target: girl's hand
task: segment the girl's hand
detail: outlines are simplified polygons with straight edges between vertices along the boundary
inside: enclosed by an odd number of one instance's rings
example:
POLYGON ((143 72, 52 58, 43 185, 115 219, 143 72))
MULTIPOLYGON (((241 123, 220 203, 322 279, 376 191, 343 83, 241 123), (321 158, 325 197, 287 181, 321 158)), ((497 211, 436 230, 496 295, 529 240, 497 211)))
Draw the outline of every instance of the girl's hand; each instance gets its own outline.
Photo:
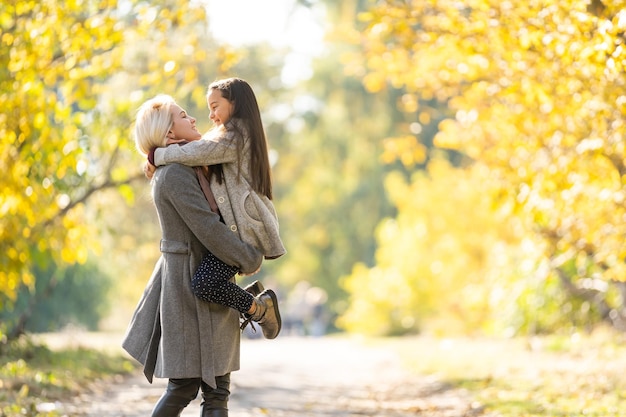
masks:
POLYGON ((149 162, 147 162, 144 164, 143 171, 144 173, 147 178, 151 180, 153 176, 155 171, 156 171, 156 167, 149 162))

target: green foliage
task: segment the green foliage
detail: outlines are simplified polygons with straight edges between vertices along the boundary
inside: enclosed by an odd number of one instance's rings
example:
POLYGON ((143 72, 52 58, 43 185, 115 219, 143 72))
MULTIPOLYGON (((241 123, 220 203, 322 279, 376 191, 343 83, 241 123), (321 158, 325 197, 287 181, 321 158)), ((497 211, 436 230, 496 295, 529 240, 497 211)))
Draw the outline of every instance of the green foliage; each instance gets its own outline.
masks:
MULTIPOLYGON (((315 77, 300 86, 287 104, 295 108, 277 142, 280 158, 275 170, 276 202, 281 222, 281 230, 289 253, 284 260, 279 260, 281 277, 284 283, 292 287, 298 281, 306 281, 325 290, 329 296, 328 306, 334 314, 342 310, 345 294, 338 284, 339 277, 348 273, 355 262, 372 263, 375 244, 373 237, 374 230, 380 218, 392 212, 383 187, 385 167, 380 164, 378 158, 383 149, 379 139, 389 133, 389 114, 394 112, 393 106, 389 105, 390 97, 378 98, 369 95, 358 83, 341 73, 341 65, 334 56, 341 53, 339 49, 329 56, 318 59, 315 63, 315 77)), ((278 128, 270 125, 270 131, 278 128)))
POLYGON ((109 300, 109 291, 112 284, 110 278, 99 271, 96 266, 89 262, 84 265, 73 265, 60 268, 55 265, 50 265, 46 270, 36 269, 34 274, 36 279, 34 288, 23 287, 19 290, 16 301, 11 308, 0 311, 0 321, 12 328, 24 327, 19 330, 30 332, 40 332, 59 331, 69 324, 90 330, 97 330, 100 321, 108 314, 109 300))

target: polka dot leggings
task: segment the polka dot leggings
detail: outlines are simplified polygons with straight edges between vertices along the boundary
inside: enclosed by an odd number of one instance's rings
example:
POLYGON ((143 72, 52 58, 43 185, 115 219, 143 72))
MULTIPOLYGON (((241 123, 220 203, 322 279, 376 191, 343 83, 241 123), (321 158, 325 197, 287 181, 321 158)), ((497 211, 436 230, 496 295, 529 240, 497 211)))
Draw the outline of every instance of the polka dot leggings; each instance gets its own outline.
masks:
POLYGON ((209 252, 203 258, 192 279, 192 290, 194 294, 202 300, 227 306, 237 310, 242 313, 247 313, 252 305, 254 297, 249 293, 230 280, 238 271, 238 268, 228 265, 209 252))

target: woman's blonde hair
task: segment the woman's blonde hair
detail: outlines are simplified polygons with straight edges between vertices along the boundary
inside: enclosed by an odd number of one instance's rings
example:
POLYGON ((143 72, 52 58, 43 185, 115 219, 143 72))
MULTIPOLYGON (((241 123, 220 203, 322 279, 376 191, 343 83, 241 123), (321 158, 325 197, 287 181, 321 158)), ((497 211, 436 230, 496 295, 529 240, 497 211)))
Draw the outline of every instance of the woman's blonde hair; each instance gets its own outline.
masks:
POLYGON ((166 146, 167 139, 166 136, 170 129, 173 123, 173 117, 170 110, 172 104, 175 104, 175 100, 169 95, 161 94, 153 98, 148 100, 142 104, 138 110, 135 123, 135 143, 137 148, 142 154, 147 155, 152 148, 161 147, 166 146))

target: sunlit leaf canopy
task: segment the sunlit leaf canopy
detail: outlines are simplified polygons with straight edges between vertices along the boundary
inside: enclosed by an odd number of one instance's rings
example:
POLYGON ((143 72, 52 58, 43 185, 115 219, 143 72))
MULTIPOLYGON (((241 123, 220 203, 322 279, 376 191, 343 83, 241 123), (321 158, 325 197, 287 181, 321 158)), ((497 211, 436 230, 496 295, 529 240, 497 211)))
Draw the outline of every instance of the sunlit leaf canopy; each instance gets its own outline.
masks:
POLYGON ((0 156, 3 172, 0 193, 0 250, 4 254, 0 271, 0 290, 11 295, 21 281, 29 285, 32 278, 28 266, 37 261, 36 253, 50 250, 57 252, 63 261, 85 261, 87 248, 80 243, 88 228, 80 222, 81 208, 73 206, 85 191, 75 187, 81 183, 80 177, 87 175, 90 164, 86 150, 90 147, 83 129, 97 98, 97 86, 90 81, 100 79, 119 66, 120 55, 113 52, 122 37, 115 18, 103 11, 107 4, 69 2, 65 3, 31 1, 6 3, 0 12, 1 41, 0 56, 0 119, 0 156), (63 227, 56 227, 60 221, 63 227))
POLYGON ((586 2, 487 2, 414 2, 385 3, 362 17, 368 22, 366 44, 371 57, 368 61, 371 76, 379 76, 421 95, 432 95, 448 102, 455 116, 441 123, 436 145, 462 151, 472 158, 488 165, 501 175, 504 186, 534 218, 539 231, 554 242, 554 250, 591 261, 601 268, 606 279, 625 279, 626 233, 626 213, 624 209, 626 106, 626 51, 624 34, 626 30, 626 2, 611 2, 594 13, 586 2))
MULTIPOLYGON (((129 120, 138 104, 155 91, 179 92, 197 103, 203 102, 205 85, 197 83, 199 63, 208 60, 202 49, 196 47, 206 28, 205 9, 198 4, 152 4, 143 2, 45 0, 41 1, 14 1, 4 4, 0 12, 0 155, 2 166, 2 186, 0 191, 0 263, 0 292, 11 300, 20 284, 33 285, 32 267, 51 261, 62 263, 85 262, 89 251, 100 251, 95 225, 85 222, 83 203, 96 192, 108 188, 117 188, 128 200, 133 198, 128 182, 141 176, 129 134, 129 120), (171 35, 179 25, 198 29, 171 35), (136 91, 129 91, 120 80, 133 80, 136 91), (144 44, 141 56, 136 54, 144 44)), ((221 60, 223 68, 227 68, 233 57, 221 60)), ((217 54, 227 58, 228 50, 220 49, 217 54)))
MULTIPOLYGON (((0 129, 2 174, 0 201, 0 303, 10 301, 21 284, 32 286, 33 265, 82 263, 91 251, 110 257, 112 248, 130 258, 116 263, 119 269, 134 262, 129 254, 151 257, 159 229, 140 210, 115 200, 98 208, 92 201, 116 194, 131 203, 150 194, 130 134, 134 111, 143 100, 161 91, 171 94, 208 126, 203 114, 206 85, 216 78, 236 74, 253 79, 272 146, 280 156, 275 174, 276 202, 289 255, 263 269, 285 285, 305 280, 328 291, 328 308, 342 317, 344 328, 386 334, 420 330, 423 320, 445 311, 467 327, 487 329, 505 318, 512 327, 556 328, 565 320, 587 320, 590 302, 604 315, 626 316, 616 281, 624 279, 624 71, 624 3, 583 2, 393 1, 324 3, 334 32, 327 39, 324 55, 315 60, 312 78, 298 85, 281 86, 279 73, 286 55, 274 49, 236 48, 213 41, 203 4, 178 0, 156 2, 50 1, 13 3, 0 10, 0 129), (104 226, 124 230, 104 244, 99 236, 104 226), (580 303, 563 288, 592 294, 580 303), (284 116, 271 122, 278 108, 284 116)), ((149 270, 129 277, 140 287, 149 270)), ((312 2, 295 2, 309 8, 312 2)))
MULTIPOLYGON (((349 37, 364 48, 349 59, 351 73, 363 76, 364 85, 373 93, 389 87, 403 89, 408 97, 404 102, 435 100, 446 105, 449 112, 433 142, 437 147, 457 151, 466 156, 465 164, 484 166, 491 172, 484 183, 475 185, 502 207, 514 204, 512 213, 529 221, 547 263, 547 269, 563 280, 583 289, 605 288, 595 281, 626 281, 626 169, 625 165, 626 101, 626 3, 595 1, 393 1, 374 2, 370 9, 359 16, 361 24, 349 37), (490 197, 492 186, 500 190, 490 197)), ((412 148, 419 152, 419 145, 406 147, 406 138, 400 138, 396 146, 387 146, 388 150, 398 150, 394 157, 404 163, 412 148)), ((380 272, 374 269, 353 273, 346 285, 353 286, 361 278, 380 272)), ((398 243, 379 238, 379 258, 387 256, 385 247, 400 249, 398 243)), ((415 202, 399 209, 398 222, 411 211, 423 213, 415 202)), ((412 106, 417 121, 429 119, 428 109, 412 106)), ((415 274, 415 280, 428 279, 431 271, 421 277, 415 274)), ((350 314, 354 320, 359 314, 354 308, 350 314)), ((412 247, 420 247, 414 238, 412 247)), ((391 188, 408 187, 397 184, 391 188)))
POLYGON ((283 86, 281 76, 285 66, 285 50, 265 44, 239 48, 212 38, 204 3, 179 0, 152 2, 102 2, 98 1, 66 2, 51 0, 43 2, 15 2, 2 11, 2 49, 1 112, 4 120, 1 153, 6 185, 0 198, 0 250, 10 255, 1 257, 0 301, 2 309, 11 310, 16 304, 16 289, 20 289, 30 304, 45 295, 35 288, 33 270, 49 271, 87 259, 96 262, 117 280, 116 300, 132 310, 158 255, 159 228, 150 197, 150 185, 141 174, 142 159, 134 148, 131 133, 135 109, 146 99, 158 93, 171 94, 198 119, 200 130, 210 126, 204 97, 207 85, 217 78, 238 75, 253 82, 273 151, 280 156, 274 182, 283 237, 293 255, 263 268, 261 272, 289 285, 308 280, 328 291, 330 305, 344 297, 337 284, 337 276, 350 268, 355 258, 372 257, 374 243, 372 232, 382 213, 391 207, 382 195, 382 169, 377 159, 378 140, 388 132, 387 104, 366 93, 360 83, 341 74, 341 66, 334 56, 325 57, 315 68, 316 75, 302 85, 283 86), (29 56, 43 71, 18 74, 10 70, 9 61, 15 56, 29 56), (41 89, 26 97, 20 92, 26 76, 41 89), (72 50, 61 49, 59 37, 71 38, 72 50), (109 40, 110 46, 94 49, 100 36, 109 40), (358 222, 344 222, 347 210, 358 222), (36 40, 31 39, 31 27, 39 27, 36 40), (356 198, 372 200, 365 204, 353 204, 356 198), (33 122, 39 112, 46 123, 33 122), (43 142, 41 129, 51 132, 43 142), (43 104, 47 98, 54 101, 54 107, 43 104), (42 59, 51 50, 55 58, 42 59), (281 107, 280 117, 270 117, 281 107), (52 45, 44 52, 41 45, 52 45), (366 120, 361 115, 371 112, 366 120))

